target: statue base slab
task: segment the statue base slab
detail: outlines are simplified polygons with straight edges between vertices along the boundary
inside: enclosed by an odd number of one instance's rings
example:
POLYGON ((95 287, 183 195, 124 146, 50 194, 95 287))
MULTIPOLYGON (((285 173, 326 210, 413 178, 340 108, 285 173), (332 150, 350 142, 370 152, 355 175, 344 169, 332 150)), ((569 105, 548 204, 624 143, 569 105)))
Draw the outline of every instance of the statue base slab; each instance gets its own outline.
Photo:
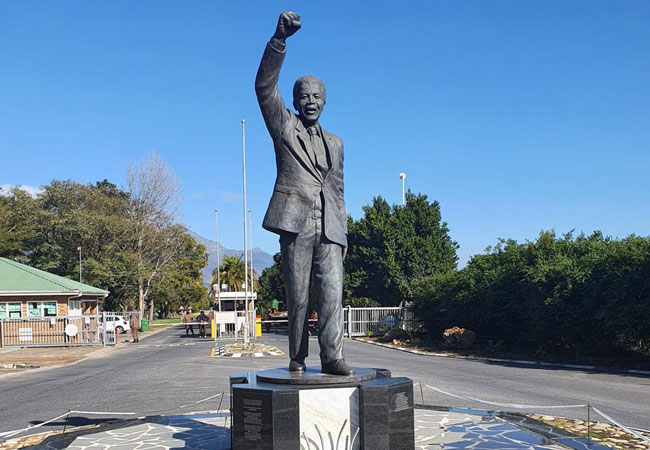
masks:
POLYGON ((281 369, 236 374, 230 376, 232 425, 231 434, 233 450, 264 449, 275 450, 286 449, 349 450, 404 449, 413 450, 414 444, 413 381, 407 378, 392 378, 390 371, 383 369, 354 368, 355 374, 351 376, 332 376, 309 370, 301 375, 281 369))

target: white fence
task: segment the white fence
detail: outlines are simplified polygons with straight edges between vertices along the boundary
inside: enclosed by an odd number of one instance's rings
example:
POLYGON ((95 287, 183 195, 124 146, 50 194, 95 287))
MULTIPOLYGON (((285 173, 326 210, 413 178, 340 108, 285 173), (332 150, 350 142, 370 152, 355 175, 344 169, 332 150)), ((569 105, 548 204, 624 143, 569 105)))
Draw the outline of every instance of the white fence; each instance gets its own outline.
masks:
POLYGON ((130 314, 139 314, 136 312, 103 312, 94 315, 43 317, 0 318, 0 347, 45 347, 68 346, 116 345, 116 340, 121 338, 129 327, 121 323, 121 318, 128 322, 130 314), (122 335, 116 337, 116 330, 122 335))
POLYGON ((392 328, 398 327, 410 332, 414 331, 417 326, 412 314, 408 309, 401 307, 378 307, 358 308, 346 307, 344 311, 345 330, 348 337, 369 336, 382 335, 392 328))
POLYGON ((81 316, 38 317, 6 318, 0 320, 0 346, 5 347, 42 347, 103 345, 103 334, 97 315, 85 315, 81 316))
POLYGON ((253 310, 248 312, 249 315, 248 324, 246 324, 246 311, 213 311, 210 316, 214 319, 215 327, 215 340, 231 340, 244 339, 247 332, 249 337, 255 340, 256 336, 255 330, 256 322, 256 312, 253 310))

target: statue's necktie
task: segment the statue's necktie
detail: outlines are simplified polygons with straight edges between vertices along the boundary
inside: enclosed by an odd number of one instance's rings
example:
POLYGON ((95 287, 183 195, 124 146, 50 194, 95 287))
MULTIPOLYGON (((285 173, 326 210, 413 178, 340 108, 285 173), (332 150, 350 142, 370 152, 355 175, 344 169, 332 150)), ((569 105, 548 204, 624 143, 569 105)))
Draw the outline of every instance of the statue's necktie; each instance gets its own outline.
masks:
POLYGON ((317 126, 308 127, 307 130, 310 136, 311 147, 312 147, 315 156, 316 162, 316 166, 320 172, 324 174, 328 169, 328 164, 325 150, 322 138, 321 138, 319 130, 317 126))

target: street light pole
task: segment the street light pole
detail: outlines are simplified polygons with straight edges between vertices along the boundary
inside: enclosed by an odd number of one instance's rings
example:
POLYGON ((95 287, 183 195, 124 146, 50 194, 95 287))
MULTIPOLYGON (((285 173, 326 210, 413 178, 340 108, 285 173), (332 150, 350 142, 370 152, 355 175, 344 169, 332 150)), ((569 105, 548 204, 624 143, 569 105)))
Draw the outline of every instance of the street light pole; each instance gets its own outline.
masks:
POLYGON ((402 181, 402 206, 405 206, 405 182, 406 174, 403 172, 399 174, 399 176, 402 181))
POLYGON ((220 276, 220 261, 221 263, 220 254, 219 238, 218 227, 218 211, 219 210, 215 209, 216 229, 216 248, 217 270, 217 294, 218 310, 221 311, 220 294, 221 289, 220 276))
POLYGON ((244 336, 244 343, 247 347, 249 342, 248 335, 249 326, 248 295, 248 262, 247 243, 248 239, 247 224, 247 204, 246 181, 246 168, 245 145, 245 120, 241 119, 242 131, 242 157, 243 179, 243 204, 244 226, 244 257, 245 267, 244 276, 245 274, 244 286, 245 318, 244 323, 245 327, 244 336))
POLYGON ((82 256, 81 252, 82 248, 80 245, 77 249, 79 252, 79 282, 82 283, 82 256))
POLYGON ((255 292, 254 287, 254 280, 253 257, 253 246, 252 223, 252 214, 251 210, 248 210, 249 218, 249 228, 250 250, 250 276, 251 286, 250 290, 251 294, 251 303, 253 307, 253 313, 255 310, 255 301, 253 297, 255 292))

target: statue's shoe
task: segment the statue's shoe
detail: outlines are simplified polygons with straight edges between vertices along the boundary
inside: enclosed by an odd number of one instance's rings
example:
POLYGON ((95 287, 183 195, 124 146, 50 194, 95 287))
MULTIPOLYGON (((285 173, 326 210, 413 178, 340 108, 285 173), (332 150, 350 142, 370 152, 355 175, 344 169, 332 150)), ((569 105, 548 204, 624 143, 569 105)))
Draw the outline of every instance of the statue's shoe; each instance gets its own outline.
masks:
POLYGON ((294 359, 290 360, 289 369, 290 372, 303 372, 306 370, 306 366, 304 360, 292 360, 294 359))
POLYGON ((338 359, 322 364, 321 372, 326 374, 335 375, 344 375, 342 376, 354 375, 355 372, 347 365, 344 359, 338 359))

